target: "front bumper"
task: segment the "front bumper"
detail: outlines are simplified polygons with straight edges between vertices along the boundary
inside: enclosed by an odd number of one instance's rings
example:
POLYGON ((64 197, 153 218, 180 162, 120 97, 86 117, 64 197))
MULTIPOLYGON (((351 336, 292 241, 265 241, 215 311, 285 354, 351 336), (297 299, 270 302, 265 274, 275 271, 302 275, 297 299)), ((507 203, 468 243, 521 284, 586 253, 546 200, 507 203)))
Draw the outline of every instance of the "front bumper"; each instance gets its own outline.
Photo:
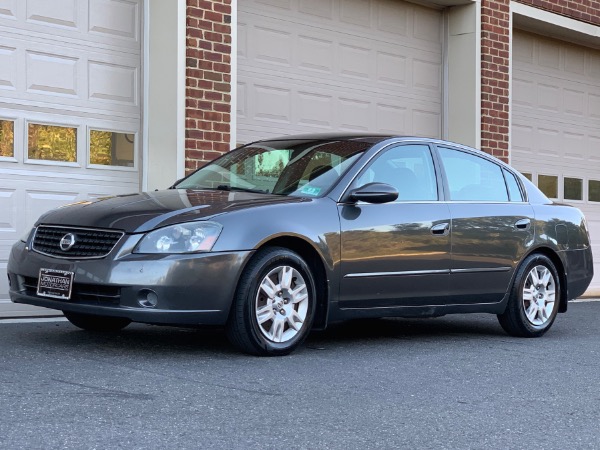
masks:
POLYGON ((141 255, 122 250, 131 247, 137 237, 132 236, 124 244, 103 259, 91 260, 69 260, 42 255, 27 248, 25 243, 19 242, 13 246, 7 267, 10 285, 9 294, 12 301, 64 311, 127 318, 135 322, 176 325, 221 325, 226 323, 232 301, 240 274, 252 251, 174 255, 141 255), (70 271, 75 273, 71 300, 59 300, 38 296, 36 289, 40 268, 70 271), (151 290, 158 299, 155 307, 143 307, 140 302, 151 290))

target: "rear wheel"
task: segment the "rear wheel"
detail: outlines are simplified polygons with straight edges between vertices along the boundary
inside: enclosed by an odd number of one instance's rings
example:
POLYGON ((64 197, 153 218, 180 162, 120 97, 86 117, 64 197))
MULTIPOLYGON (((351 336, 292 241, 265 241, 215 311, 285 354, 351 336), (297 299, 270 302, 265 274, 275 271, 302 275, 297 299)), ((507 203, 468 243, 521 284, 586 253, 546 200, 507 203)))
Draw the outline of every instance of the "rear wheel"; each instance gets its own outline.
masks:
POLYGON ((238 287, 227 326, 227 333, 231 342, 242 351, 255 355, 272 356, 288 354, 300 345, 309 333, 313 321, 316 301, 316 295, 314 278, 306 262, 297 254, 287 249, 275 247, 262 250, 257 253, 242 274, 238 287))
POLYGON ((63 311, 63 313, 70 323, 79 328, 89 331, 99 331, 103 332, 118 331, 124 328, 130 324, 131 320, 123 318, 85 314, 63 311))
POLYGON ((499 321, 504 330, 510 335, 522 337, 538 337, 543 335, 552 325, 557 315, 561 292, 560 279, 553 263, 548 257, 540 254, 534 254, 526 258, 518 269, 505 313, 498 315, 499 321))

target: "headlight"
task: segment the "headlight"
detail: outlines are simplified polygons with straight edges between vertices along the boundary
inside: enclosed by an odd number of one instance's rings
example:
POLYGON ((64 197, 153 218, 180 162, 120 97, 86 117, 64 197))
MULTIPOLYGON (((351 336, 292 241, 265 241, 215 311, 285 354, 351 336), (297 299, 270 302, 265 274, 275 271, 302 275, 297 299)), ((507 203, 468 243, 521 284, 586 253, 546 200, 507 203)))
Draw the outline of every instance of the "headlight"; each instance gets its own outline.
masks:
POLYGON ((26 243, 28 242, 29 238, 35 230, 35 228, 32 228, 25 234, 20 238, 20 241, 26 243))
POLYGON ((194 222, 174 225, 162 228, 151 232, 144 236, 134 251, 134 253, 150 254, 162 254, 185 253, 206 252, 211 251, 222 229, 220 224, 212 222, 194 222))

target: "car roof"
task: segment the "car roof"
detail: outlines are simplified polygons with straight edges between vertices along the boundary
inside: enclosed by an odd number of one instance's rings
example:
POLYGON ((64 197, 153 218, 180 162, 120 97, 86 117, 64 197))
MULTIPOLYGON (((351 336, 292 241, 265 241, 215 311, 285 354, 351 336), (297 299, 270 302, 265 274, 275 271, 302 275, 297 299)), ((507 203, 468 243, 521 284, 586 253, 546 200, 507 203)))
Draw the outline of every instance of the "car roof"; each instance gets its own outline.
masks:
POLYGON ((316 141, 325 140, 367 140, 373 143, 396 137, 404 137, 391 134, 365 133, 316 133, 281 136, 271 138, 261 139, 255 142, 283 141, 286 140, 312 140, 316 141))

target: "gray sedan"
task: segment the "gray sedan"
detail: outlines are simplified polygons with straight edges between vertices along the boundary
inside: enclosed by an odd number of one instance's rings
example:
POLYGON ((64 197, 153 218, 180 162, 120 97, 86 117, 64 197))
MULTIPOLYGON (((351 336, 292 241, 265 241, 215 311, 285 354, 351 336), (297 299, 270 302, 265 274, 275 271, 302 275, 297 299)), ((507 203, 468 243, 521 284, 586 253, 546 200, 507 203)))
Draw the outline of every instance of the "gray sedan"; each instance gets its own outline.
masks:
POLYGON ((244 352, 260 355, 285 355, 301 344, 311 329, 322 329, 333 322, 364 317, 430 317, 453 313, 495 313, 507 334, 534 338, 547 332, 559 312, 566 312, 568 301, 585 293, 594 273, 586 220, 577 208, 551 202, 535 186, 508 165, 480 151, 440 140, 376 135, 306 135, 259 141, 230 152, 186 177, 167 190, 81 202, 43 214, 29 234, 14 245, 8 265, 11 301, 62 310, 69 321, 85 330, 116 331, 133 322, 184 326, 225 325, 231 342, 244 352))

